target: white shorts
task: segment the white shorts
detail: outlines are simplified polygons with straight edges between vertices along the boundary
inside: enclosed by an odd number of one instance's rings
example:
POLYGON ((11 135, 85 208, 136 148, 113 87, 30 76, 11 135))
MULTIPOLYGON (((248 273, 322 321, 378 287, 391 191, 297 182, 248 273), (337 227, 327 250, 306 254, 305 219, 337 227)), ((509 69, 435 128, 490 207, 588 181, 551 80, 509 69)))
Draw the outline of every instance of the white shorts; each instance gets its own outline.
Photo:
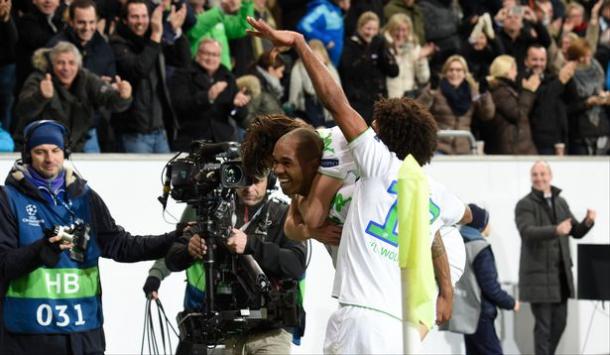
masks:
MULTIPOLYGON (((381 312, 356 306, 340 306, 340 308, 332 314, 328 321, 324 345, 324 354, 403 354, 403 322, 400 320, 381 312)), ((413 349, 421 349, 421 343, 417 329, 413 327, 408 327, 408 339, 413 342, 413 349)))
POLYGON ((439 232, 446 250, 450 268, 451 281, 453 286, 459 281, 464 271, 466 260, 466 254, 463 239, 457 227, 453 226, 442 226, 439 232))

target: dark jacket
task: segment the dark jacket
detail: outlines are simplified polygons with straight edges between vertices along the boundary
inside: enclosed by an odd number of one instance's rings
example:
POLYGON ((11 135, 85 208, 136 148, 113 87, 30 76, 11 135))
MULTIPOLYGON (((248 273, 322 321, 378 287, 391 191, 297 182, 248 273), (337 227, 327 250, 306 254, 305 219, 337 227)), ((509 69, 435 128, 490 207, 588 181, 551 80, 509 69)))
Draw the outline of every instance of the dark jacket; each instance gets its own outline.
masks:
POLYGON ((0 67, 10 64, 15 63, 15 46, 18 40, 18 34, 15 22, 12 17, 6 22, 0 21, 0 67))
POLYGON ((534 189, 517 203, 515 210, 515 220, 521 239, 521 249, 519 279, 520 299, 527 302, 557 303, 566 298, 575 296, 572 273, 571 269, 573 264, 570 253, 569 238, 556 236, 556 226, 569 217, 572 221, 572 228, 570 235, 576 238, 582 238, 592 227, 587 227, 584 221, 579 223, 572 214, 566 201, 559 195, 561 190, 552 186, 552 207, 550 207, 544 197, 542 192, 534 189), (562 292, 562 282, 568 288, 562 292))
MULTIPOLYGON (((283 227, 289 207, 283 202, 273 198, 264 200, 261 204, 263 210, 255 216, 258 208, 248 208, 247 212, 242 204, 238 204, 236 210, 237 221, 236 228, 241 227, 248 220, 252 220, 245 232, 248 236, 244 254, 252 255, 269 278, 280 279, 300 279, 304 274, 306 266, 307 245, 303 242, 294 241, 286 237, 283 231, 283 227)), ((187 247, 189 238, 185 236, 179 238, 172 246, 165 259, 168 269, 172 271, 180 271, 189 267, 195 260, 188 254, 187 247)))
POLYGON ((498 79, 490 84, 490 89, 496 108, 494 120, 484 124, 484 139, 486 143, 485 148, 486 153, 491 154, 536 154, 537 152, 532 140, 529 120, 528 116, 533 105, 535 97, 535 93, 524 89, 519 89, 514 82, 507 79, 498 79))
POLYGON ((161 129, 166 129, 170 143, 175 139, 179 126, 171 101, 166 79, 166 62, 177 67, 186 67, 190 61, 189 43, 183 34, 170 46, 151 41, 148 33, 141 37, 134 34, 126 25, 119 23, 115 34, 109 39, 117 62, 117 71, 121 78, 130 82, 133 88, 133 103, 129 110, 113 118, 115 126, 120 133, 149 133, 161 129))
POLYGON ((586 103, 587 99, 591 96, 599 94, 604 87, 605 81, 605 77, 603 69, 597 60, 592 59, 590 66, 583 68, 578 68, 570 81, 566 84, 565 95, 567 103, 567 107, 570 137, 572 141, 581 143, 584 138, 596 138, 602 136, 610 135, 610 127, 606 110, 606 106, 597 106, 589 107, 586 103))
MULTIPOLYGON (((163 256, 176 237, 173 233, 156 236, 133 236, 116 224, 101 197, 91 189, 86 189, 86 180, 66 169, 66 199, 81 197, 87 191, 91 216, 91 229, 97 233, 97 241, 102 257, 109 258, 119 262, 132 262, 155 259, 163 256)), ((4 187, 0 187, 0 319, 2 319, 2 305, 10 281, 23 276, 45 265, 56 265, 60 255, 42 235, 40 240, 26 246, 19 246, 19 230, 21 222, 16 219, 8 200, 4 187)), ((0 322, 0 354, 67 354, 104 353, 105 343, 102 327, 91 331, 62 335, 53 334, 31 335, 10 333, 5 328, 4 322, 0 322)), ((7 178, 5 184, 10 185, 23 194, 31 197, 45 204, 50 203, 33 184, 24 178, 23 166, 18 163, 7 178)))
POLYGON ((483 81, 486 80, 486 77, 489 73, 489 69, 491 64, 496 57, 504 53, 504 48, 497 36, 493 39, 488 39, 488 45, 481 50, 475 50, 472 44, 465 40, 460 51, 462 56, 466 59, 469 69, 475 80, 483 85, 483 81))
POLYGON ((192 139, 206 139, 219 142, 236 140, 235 128, 231 121, 230 116, 242 120, 245 116, 245 110, 237 109, 233 104, 234 98, 238 91, 233 74, 221 64, 218 70, 211 76, 194 60, 190 67, 177 70, 170 84, 171 88, 171 96, 181 129, 180 129, 176 148, 188 148, 192 139), (220 81, 227 82, 227 86, 212 103, 208 98, 208 92, 211 86, 220 81))
POLYGON ((538 44, 546 48, 550 47, 551 41, 551 37, 543 24, 537 22, 532 24, 524 22, 524 25, 519 35, 513 40, 505 31, 501 30, 497 31, 497 35, 504 49, 504 53, 513 56, 517 63, 518 68, 522 69, 524 65, 524 60, 527 54, 527 49, 534 44, 538 44), (535 32, 537 36, 533 36, 531 32, 532 28, 535 32))
POLYGON ((438 46, 444 58, 456 53, 461 47, 461 42, 458 31, 459 21, 458 15, 455 11, 451 1, 443 0, 420 0, 417 5, 421 10, 424 20, 426 42, 433 42, 438 46))
POLYGON ((62 5, 56 11, 51 21, 42 13, 38 9, 34 9, 32 13, 28 13, 17 19, 16 20, 17 29, 19 34, 19 40, 15 49, 16 53, 16 74, 17 84, 15 88, 17 94, 20 90, 21 86, 29 75, 34 69, 32 63, 32 54, 38 49, 45 46, 50 39, 57 33, 63 29, 63 23, 61 18, 62 12, 62 5))
POLYGON ((368 44, 357 35, 354 35, 347 40, 344 49, 339 70, 341 81, 347 97, 352 107, 370 124, 372 119, 373 107, 374 102, 379 99, 387 96, 386 77, 396 77, 399 73, 399 68, 394 57, 390 52, 385 40, 380 36, 376 36, 368 44))
MULTIPOLYGON (((538 150, 545 150, 554 149, 554 144, 559 143, 567 143, 568 137, 568 123, 566 107, 564 96, 565 85, 561 83, 557 76, 549 73, 545 73, 535 95, 535 99, 533 107, 529 115, 533 140, 538 150)), ((517 82, 522 81, 519 77, 517 82)))
POLYGON ((18 147, 23 144, 22 130, 27 124, 35 120, 51 118, 60 122, 70 130, 70 138, 73 151, 82 151, 85 142, 88 138, 88 130, 94 126, 94 114, 98 109, 103 107, 115 112, 125 111, 131 103, 131 99, 122 99, 118 91, 95 75, 85 69, 80 69, 69 90, 59 83, 53 75, 54 96, 50 99, 45 99, 40 92, 40 83, 47 73, 43 71, 37 71, 31 74, 24 84, 15 107, 17 122, 15 139, 18 147))
POLYGON ((113 78, 116 74, 116 64, 114 54, 111 47, 97 30, 92 39, 83 46, 80 40, 71 27, 68 27, 50 39, 46 47, 52 47, 60 41, 70 42, 76 46, 83 57, 83 67, 87 69, 91 72, 99 76, 107 76, 113 78))

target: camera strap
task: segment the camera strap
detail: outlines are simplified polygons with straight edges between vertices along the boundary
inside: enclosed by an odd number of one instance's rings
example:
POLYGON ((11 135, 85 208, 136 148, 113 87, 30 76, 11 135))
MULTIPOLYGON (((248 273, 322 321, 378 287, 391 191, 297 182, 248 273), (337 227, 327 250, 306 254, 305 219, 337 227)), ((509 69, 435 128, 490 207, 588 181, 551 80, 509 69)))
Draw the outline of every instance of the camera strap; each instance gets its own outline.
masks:
MULTIPOLYGON (((238 229, 243 232, 245 232, 245 231, 251 223, 257 219, 257 218, 265 208, 267 204, 263 203, 255 213, 252 217, 251 219, 250 219, 239 228, 238 229)), ((245 213, 247 216, 247 208, 245 208, 245 213)))

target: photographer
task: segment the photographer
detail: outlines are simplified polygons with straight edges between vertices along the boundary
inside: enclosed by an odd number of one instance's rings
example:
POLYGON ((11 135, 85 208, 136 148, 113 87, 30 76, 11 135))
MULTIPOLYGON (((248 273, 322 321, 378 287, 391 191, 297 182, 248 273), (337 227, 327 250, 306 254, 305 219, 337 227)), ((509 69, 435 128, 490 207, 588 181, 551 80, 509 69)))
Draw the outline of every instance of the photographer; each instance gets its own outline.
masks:
MULTIPOLYGON (((237 223, 226 243, 226 248, 235 254, 251 254, 275 286, 278 281, 289 279, 297 281, 305 274, 307 249, 306 244, 287 239, 282 231, 288 207, 285 203, 267 196, 267 188, 274 185, 275 177, 255 178, 251 185, 237 190, 238 198, 236 209, 237 223)), ((205 239, 196 234, 190 238, 180 238, 171 248, 166 258, 167 268, 161 259, 152 267, 144 288, 146 294, 155 297, 162 279, 170 273, 166 270, 179 271, 187 268, 187 287, 184 300, 185 314, 201 311, 205 295, 202 283, 205 278, 201 260, 207 249, 205 239)), ((291 329, 284 328, 275 323, 268 323, 248 331, 245 335, 231 338, 226 341, 226 351, 238 354, 244 350, 249 354, 264 351, 268 353, 285 354, 290 353, 292 336, 291 329)), ((181 336, 182 340, 178 348, 177 354, 193 353, 195 347, 203 344, 195 344, 181 336)), ((191 221, 197 219, 192 208, 188 206, 183 215, 182 221, 191 221)), ((241 296, 233 294, 237 299, 241 296)))
POLYGON ((21 160, 16 162, 0 191, 0 354, 102 354, 105 349, 100 279, 98 265, 99 257, 107 257, 119 262, 132 262, 155 259, 163 256, 175 240, 175 233, 153 236, 133 236, 116 224, 102 199, 64 159, 69 155, 68 130, 57 121, 34 121, 24 129, 25 145, 21 160))

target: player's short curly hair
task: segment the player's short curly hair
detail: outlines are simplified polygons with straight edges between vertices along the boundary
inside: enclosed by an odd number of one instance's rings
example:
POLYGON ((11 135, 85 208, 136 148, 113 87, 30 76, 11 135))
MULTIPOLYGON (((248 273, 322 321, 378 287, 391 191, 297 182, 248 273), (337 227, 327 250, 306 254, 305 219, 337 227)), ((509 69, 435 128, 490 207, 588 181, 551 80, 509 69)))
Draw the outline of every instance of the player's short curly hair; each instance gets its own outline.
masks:
POLYGON ((241 150, 242 160, 246 173, 251 176, 265 176, 272 167, 273 163, 272 155, 275 144, 280 137, 296 128, 307 127, 306 123, 286 116, 282 114, 271 114, 267 115, 259 115, 250 123, 241 146, 241 150))
POLYGON ((437 143, 437 134, 438 128, 435 119, 426 108, 412 99, 405 98, 381 99, 375 103, 373 118, 376 122, 377 134, 381 140, 390 150, 396 154, 399 159, 404 160, 410 153, 415 158, 420 165, 424 165, 430 161, 436 149, 437 143))

